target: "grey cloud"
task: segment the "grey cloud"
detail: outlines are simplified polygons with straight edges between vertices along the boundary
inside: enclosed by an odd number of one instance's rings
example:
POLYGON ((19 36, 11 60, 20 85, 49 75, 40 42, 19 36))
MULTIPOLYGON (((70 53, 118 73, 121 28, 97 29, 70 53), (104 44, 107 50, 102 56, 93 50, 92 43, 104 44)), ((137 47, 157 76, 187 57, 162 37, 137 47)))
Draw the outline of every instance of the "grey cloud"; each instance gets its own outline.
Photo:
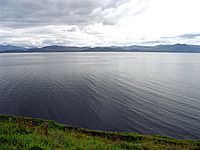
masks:
MULTIPOLYGON (((12 44, 21 46, 23 45, 28 46, 32 45, 37 46, 42 46, 54 44, 63 45, 91 45, 100 42, 109 44, 109 40, 113 40, 105 35, 104 36, 103 29, 101 32, 101 28, 97 27, 93 28, 97 23, 103 26, 102 28, 106 27, 113 27, 113 25, 119 25, 120 19, 127 16, 137 15, 144 12, 146 4, 142 3, 148 0, 0 0, 0 42, 3 43, 12 44), (131 2, 135 2, 135 6, 129 5, 131 2), (87 27, 92 26, 91 29, 87 27), (139 1, 141 3, 136 3, 139 1)), ((116 44, 120 40, 116 40, 116 44)))
POLYGON ((168 40, 164 40, 160 39, 158 40, 154 40, 140 39, 143 41, 136 44, 145 45, 158 45, 170 43, 170 41, 168 40))
POLYGON ((77 26, 75 27, 73 27, 69 29, 66 30, 69 32, 75 32, 79 30, 80 30, 77 26))
POLYGON ((200 37, 200 33, 191 33, 189 34, 185 34, 178 36, 178 37, 186 39, 194 39, 198 37, 200 37))
POLYGON ((65 39, 64 40, 62 39, 63 40, 56 38, 53 38, 49 39, 44 39, 42 42, 42 44, 47 46, 52 45, 56 45, 65 46, 67 43, 68 46, 72 46, 73 44, 73 40, 65 39))
POLYGON ((154 40, 150 41, 145 41, 140 44, 156 44, 167 43, 169 41, 161 40, 154 40))
POLYGON ((128 2, 131 0, 103 0, 99 1, 95 0, 33 0, 0 0, 0 20, 1 26, 18 27, 18 28, 23 27, 47 25, 51 25, 66 24, 70 25, 75 24, 89 24, 96 23, 115 24, 118 19, 120 15, 125 15, 123 14, 116 14, 117 8, 123 4, 128 2), (110 13, 113 15, 106 14, 110 13), (115 20, 114 21, 109 20, 115 20))
POLYGON ((200 33, 189 33, 185 34, 175 36, 167 37, 162 37, 160 38, 167 39, 179 39, 177 38, 182 39, 194 39, 198 37, 200 37, 200 33))

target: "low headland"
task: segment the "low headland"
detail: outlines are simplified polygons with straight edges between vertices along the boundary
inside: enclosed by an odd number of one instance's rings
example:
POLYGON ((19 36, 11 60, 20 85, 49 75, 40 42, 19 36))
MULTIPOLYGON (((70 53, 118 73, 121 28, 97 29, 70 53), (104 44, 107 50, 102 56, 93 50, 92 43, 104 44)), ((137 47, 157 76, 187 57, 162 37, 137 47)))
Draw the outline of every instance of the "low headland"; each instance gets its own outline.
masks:
POLYGON ((35 150, 66 150, 64 149, 71 150, 119 150, 123 149, 136 150, 200 150, 200 140, 180 140, 172 138, 162 136, 158 135, 145 135, 134 133, 107 132, 101 131, 90 130, 77 127, 68 126, 51 121, 44 120, 19 116, 0 115, 0 149, 3 150, 28 150, 26 149, 35 150))

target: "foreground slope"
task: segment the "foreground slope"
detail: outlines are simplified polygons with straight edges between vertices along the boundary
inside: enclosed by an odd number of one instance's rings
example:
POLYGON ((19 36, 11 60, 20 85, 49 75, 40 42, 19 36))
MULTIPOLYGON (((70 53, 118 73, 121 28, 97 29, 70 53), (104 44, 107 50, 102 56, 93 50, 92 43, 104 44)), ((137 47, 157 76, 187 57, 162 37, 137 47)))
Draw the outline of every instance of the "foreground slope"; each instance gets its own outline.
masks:
POLYGON ((4 115, 0 115, 0 150, 24 149, 25 150, 30 149, 35 150, 48 149, 46 150, 56 149, 61 150, 65 149, 74 150, 78 149, 81 150, 117 150, 123 149, 138 150, 200 150, 200 141, 184 140, 178 140, 170 138, 157 135, 144 135, 133 133, 125 133, 109 132, 95 131, 59 124, 52 121, 22 117, 17 117, 4 115))

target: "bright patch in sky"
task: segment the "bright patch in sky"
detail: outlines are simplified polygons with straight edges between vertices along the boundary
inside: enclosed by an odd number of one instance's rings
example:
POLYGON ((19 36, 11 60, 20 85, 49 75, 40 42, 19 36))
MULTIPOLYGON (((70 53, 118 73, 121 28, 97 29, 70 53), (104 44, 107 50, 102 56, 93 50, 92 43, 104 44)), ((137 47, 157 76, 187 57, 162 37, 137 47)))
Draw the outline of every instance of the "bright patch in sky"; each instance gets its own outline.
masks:
POLYGON ((200 5, 200 0, 100 0, 41 0, 0 0, 0 44, 10 44, 20 46, 25 46, 29 47, 36 46, 57 45, 78 46, 100 46, 123 45, 136 45, 134 44, 145 45, 172 44, 177 43, 196 44, 200 44, 200 21, 199 17, 200 11, 199 7, 200 5))

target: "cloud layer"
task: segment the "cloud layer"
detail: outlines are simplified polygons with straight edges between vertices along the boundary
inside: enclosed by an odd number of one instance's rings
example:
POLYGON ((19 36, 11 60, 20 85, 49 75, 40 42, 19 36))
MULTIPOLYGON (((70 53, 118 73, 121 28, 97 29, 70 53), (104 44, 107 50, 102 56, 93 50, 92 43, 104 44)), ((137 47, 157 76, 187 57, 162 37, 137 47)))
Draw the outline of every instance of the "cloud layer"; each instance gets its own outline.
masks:
MULTIPOLYGON (((95 0, 40 0, 31 1, 33 0, 0 0, 0 8, 1 12, 0 15, 1 25, 12 27, 36 26, 49 25, 79 25, 86 25, 94 23, 112 24, 116 24, 118 20, 123 16, 132 13, 137 13, 141 9, 130 10, 129 3, 130 5, 130 0, 103 0, 99 1, 95 0)), ((138 1, 135 5, 139 5, 138 1)))
POLYGON ((200 23, 196 18, 200 12, 197 7, 199 3, 198 0, 191 0, 189 4, 187 0, 170 0, 166 1, 162 0, 102 0, 100 1, 94 0, 15 0, 0 0, 0 44, 12 44, 22 46, 41 46, 58 44, 59 45, 76 45, 81 46, 86 45, 90 46, 119 45, 130 45, 139 43, 148 44, 171 43, 175 42, 199 43, 199 27, 200 23), (195 19, 191 19, 192 15, 195 19), (181 23, 184 24, 180 27, 181 23))

